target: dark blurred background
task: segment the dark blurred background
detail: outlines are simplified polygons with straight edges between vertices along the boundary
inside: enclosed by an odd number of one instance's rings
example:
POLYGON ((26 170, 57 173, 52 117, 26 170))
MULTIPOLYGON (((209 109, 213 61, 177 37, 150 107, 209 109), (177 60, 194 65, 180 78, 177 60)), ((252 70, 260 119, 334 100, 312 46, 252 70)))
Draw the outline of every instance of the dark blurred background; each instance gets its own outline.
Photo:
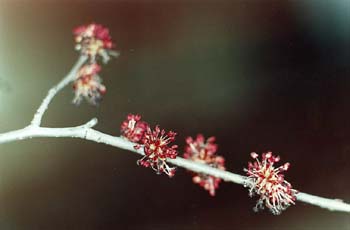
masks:
MULTIPOLYGON (((343 199, 350 203, 350 183, 348 177, 350 173, 350 107, 349 103, 350 93, 350 2, 346 0, 323 1, 319 0, 303 1, 160 1, 0 1, 0 132, 21 128, 28 124, 46 92, 67 73, 77 58, 71 32, 76 26, 93 22, 100 23, 108 27, 121 55, 103 68, 102 75, 108 90, 99 108, 84 103, 78 107, 71 104, 73 96, 70 86, 55 98, 44 118, 44 125, 52 127, 75 126, 97 116, 99 120, 98 130, 118 136, 120 124, 129 112, 142 114, 149 123, 179 132, 177 143, 183 151, 185 137, 202 133, 207 136, 216 135, 220 154, 225 157, 227 170, 240 173, 250 159, 249 153, 255 151, 260 153, 270 150, 292 165, 285 177, 299 190, 322 196, 343 199)), ((256 198, 250 199, 247 190, 239 185, 222 183, 214 198, 201 188, 191 182, 191 176, 181 168, 172 180, 136 165, 138 155, 108 146, 77 139, 51 139, 42 138, 0 145, 0 229, 350 229, 350 214, 332 212, 301 203, 291 207, 279 216, 274 216, 267 211, 256 213, 252 211, 256 198)))

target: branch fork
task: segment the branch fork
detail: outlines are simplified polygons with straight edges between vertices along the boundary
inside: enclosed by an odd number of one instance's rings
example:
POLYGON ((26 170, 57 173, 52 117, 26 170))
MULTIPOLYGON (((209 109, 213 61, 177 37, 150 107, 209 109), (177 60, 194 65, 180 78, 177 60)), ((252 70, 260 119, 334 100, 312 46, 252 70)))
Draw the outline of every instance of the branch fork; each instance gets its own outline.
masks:
MULTIPOLYGON (((78 138, 87 140, 112 146, 142 155, 144 155, 144 149, 142 145, 137 149, 135 149, 135 144, 122 137, 116 137, 98 131, 92 128, 98 123, 97 118, 93 118, 84 124, 73 127, 56 128, 42 127, 41 125, 43 116, 50 103, 57 93, 74 80, 76 75, 79 70, 88 59, 87 55, 81 55, 71 70, 58 84, 51 88, 37 110, 30 124, 25 128, 0 134, 0 144, 37 137, 52 137, 57 138, 61 137, 68 138, 78 138)), ((175 159, 167 159, 167 162, 194 172, 206 174, 218 178, 220 178, 225 181, 247 186, 247 177, 227 171, 214 168, 204 164, 185 159, 177 156, 175 159)), ((325 198, 300 192, 296 194, 297 201, 303 202, 333 211, 337 211, 350 213, 350 204, 346 203, 339 199, 333 199, 325 198)))

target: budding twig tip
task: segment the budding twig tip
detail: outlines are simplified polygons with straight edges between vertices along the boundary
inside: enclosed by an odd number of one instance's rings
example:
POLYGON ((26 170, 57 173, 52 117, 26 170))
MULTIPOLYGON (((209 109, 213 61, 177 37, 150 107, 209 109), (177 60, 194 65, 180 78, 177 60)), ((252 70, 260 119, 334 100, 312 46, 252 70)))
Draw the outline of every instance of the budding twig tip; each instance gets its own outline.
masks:
POLYGON ((93 127, 98 123, 98 119, 97 118, 93 118, 85 124, 84 127, 88 128, 92 128, 93 127))

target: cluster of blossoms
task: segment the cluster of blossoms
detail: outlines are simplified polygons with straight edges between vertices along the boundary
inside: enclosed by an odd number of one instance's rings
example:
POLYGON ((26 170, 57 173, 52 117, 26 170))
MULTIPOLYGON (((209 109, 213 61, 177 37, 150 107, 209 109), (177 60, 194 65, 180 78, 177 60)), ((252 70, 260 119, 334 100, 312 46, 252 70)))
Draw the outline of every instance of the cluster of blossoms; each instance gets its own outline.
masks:
MULTIPOLYGON (((202 134, 198 134, 195 140, 191 137, 187 137, 186 142, 187 144, 185 148, 184 158, 189 159, 196 162, 202 163, 221 170, 225 170, 224 162, 225 162, 224 158, 215 154, 217 150, 217 144, 215 144, 215 137, 211 137, 206 140, 202 134)), ((221 182, 221 178, 217 178, 213 176, 201 173, 193 173, 193 182, 199 185, 209 192, 210 196, 215 196, 215 191, 218 187, 220 182, 221 182)))
POLYGON ((78 71, 76 80, 73 84, 73 87, 75 94, 73 101, 74 104, 80 104, 83 98, 84 98, 91 104, 95 105, 101 100, 102 96, 106 91, 106 87, 102 84, 102 80, 98 74, 101 68, 98 64, 94 63, 85 65, 78 71))
POLYGON ((246 185, 251 188, 249 194, 251 196, 256 195, 260 196, 254 209, 256 212, 260 209, 264 209, 264 204, 273 214, 278 215, 292 204, 295 204, 296 196, 297 191, 293 189, 290 183, 284 179, 283 172, 288 170, 290 164, 288 163, 276 168, 274 166, 275 163, 279 162, 280 158, 279 156, 273 156, 271 152, 263 153, 261 163, 258 158, 260 156, 254 152, 250 154, 255 161, 254 163, 248 162, 248 169, 245 169, 248 177, 246 185))
POLYGON ((166 158, 175 159, 177 155, 177 145, 168 146, 175 140, 176 133, 171 131, 166 133, 165 130, 161 129, 157 125, 153 131, 147 123, 141 120, 141 116, 137 115, 129 114, 126 120, 122 123, 121 128, 121 132, 122 136, 132 142, 137 143, 134 148, 139 149, 143 144, 144 156, 136 162, 137 164, 145 167, 150 167, 159 174, 164 173, 170 177, 174 176, 175 172, 175 168, 169 166, 166 161, 168 159, 166 158))
POLYGON ((80 26, 76 28, 73 32, 75 36, 75 42, 77 43, 75 47, 77 51, 78 50, 84 55, 89 56, 92 62, 95 62, 97 55, 102 57, 104 63, 108 62, 109 58, 109 52, 114 46, 110 37, 109 30, 101 25, 92 23, 86 26, 80 26))
POLYGON ((121 129, 121 135, 130 141, 136 143, 140 143, 143 138, 145 133, 149 126, 146 122, 142 121, 140 115, 137 115, 129 114, 126 120, 122 122, 121 129))
POLYGON ((106 91, 106 87, 102 84, 102 80, 98 74, 101 70, 101 66, 97 62, 97 56, 101 56, 104 63, 108 62, 110 58, 109 55, 113 53, 110 49, 114 46, 112 42, 111 38, 109 34, 109 30, 100 25, 92 23, 86 26, 80 26, 76 28, 73 32, 75 36, 76 45, 76 49, 80 51, 81 55, 85 55, 89 57, 89 63, 82 66, 78 73, 77 73, 73 87, 75 94, 73 101, 74 104, 80 104, 84 97, 90 104, 97 105, 106 91))

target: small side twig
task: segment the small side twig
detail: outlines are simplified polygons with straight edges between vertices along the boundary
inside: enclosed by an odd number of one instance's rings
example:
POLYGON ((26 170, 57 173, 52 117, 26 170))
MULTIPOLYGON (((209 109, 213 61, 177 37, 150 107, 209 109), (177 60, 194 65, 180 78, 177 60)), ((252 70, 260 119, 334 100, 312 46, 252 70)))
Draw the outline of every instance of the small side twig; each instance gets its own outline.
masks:
POLYGON ((31 126, 40 126, 43 115, 47 109, 49 104, 57 93, 67 85, 74 80, 75 76, 77 72, 83 64, 87 61, 88 57, 84 55, 81 55, 69 73, 56 85, 49 90, 48 93, 40 105, 35 114, 31 122, 31 126))

